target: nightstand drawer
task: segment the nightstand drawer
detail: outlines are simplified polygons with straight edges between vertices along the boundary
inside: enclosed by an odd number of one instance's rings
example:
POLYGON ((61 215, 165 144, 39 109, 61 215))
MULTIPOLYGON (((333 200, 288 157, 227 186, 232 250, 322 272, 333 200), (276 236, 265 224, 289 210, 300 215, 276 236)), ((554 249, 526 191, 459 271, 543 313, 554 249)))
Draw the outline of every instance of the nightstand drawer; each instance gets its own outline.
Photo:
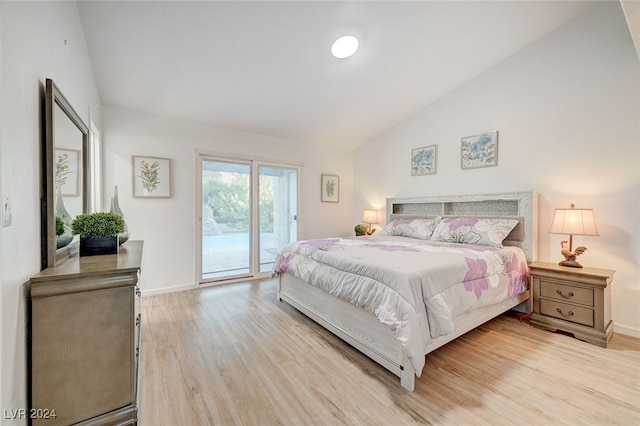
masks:
POLYGON ((565 303, 558 302, 553 300, 541 299, 540 302, 540 313, 544 315, 592 327, 594 326, 594 313, 593 309, 583 307, 565 303))
POLYGON ((588 288, 576 287, 543 280, 541 278, 540 285, 540 296, 565 302, 575 303, 591 307, 594 307, 594 292, 592 288, 588 288))

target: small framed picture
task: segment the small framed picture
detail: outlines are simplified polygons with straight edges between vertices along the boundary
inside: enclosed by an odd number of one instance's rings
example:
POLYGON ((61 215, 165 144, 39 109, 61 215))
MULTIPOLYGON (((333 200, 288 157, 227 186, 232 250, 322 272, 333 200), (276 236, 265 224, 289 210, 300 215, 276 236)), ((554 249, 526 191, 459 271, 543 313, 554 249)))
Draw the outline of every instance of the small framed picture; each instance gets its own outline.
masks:
POLYGON ((437 144, 428 146, 412 149, 411 154, 411 172, 413 176, 428 175, 437 173, 437 144))
POLYGON ((80 187, 81 178, 80 173, 80 165, 81 151, 72 149, 55 148, 55 185, 61 189, 61 194, 64 196, 79 196, 81 188, 80 187))
POLYGON ((171 160, 167 158, 152 157, 146 156, 134 156, 132 158, 132 167, 133 197, 152 198, 169 198, 171 195, 171 160))
POLYGON ((321 174, 321 202, 339 202, 339 176, 335 175, 321 174))
POLYGON ((461 145, 461 169, 469 169, 486 167, 497 166, 498 162, 498 130, 462 138, 461 145))

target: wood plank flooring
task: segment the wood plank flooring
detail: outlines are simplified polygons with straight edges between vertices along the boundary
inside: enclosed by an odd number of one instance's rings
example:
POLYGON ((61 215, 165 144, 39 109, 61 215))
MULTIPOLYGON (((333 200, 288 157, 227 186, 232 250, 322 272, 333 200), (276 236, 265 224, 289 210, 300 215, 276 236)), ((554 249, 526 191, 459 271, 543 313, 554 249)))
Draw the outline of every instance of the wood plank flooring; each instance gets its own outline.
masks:
POLYGON ((141 300, 142 334, 139 419, 142 426, 181 425, 398 425, 640 425, 640 340, 615 333, 607 349, 594 346, 565 335, 536 329, 515 317, 502 315, 426 356, 426 365, 413 393, 406 392, 399 386, 399 379, 285 303, 275 300, 276 280, 266 280, 146 297, 141 300))

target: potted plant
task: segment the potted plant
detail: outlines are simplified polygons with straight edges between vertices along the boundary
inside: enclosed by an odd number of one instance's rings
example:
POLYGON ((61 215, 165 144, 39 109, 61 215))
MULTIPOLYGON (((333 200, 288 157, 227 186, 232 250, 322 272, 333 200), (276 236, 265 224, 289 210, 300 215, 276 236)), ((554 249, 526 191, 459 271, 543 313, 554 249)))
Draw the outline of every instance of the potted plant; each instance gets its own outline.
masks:
POLYGON ((362 224, 359 224, 354 227, 355 234, 356 236, 360 236, 367 235, 367 231, 366 226, 362 224))
POLYGON ((84 214, 79 215, 72 221, 72 230, 74 234, 79 234, 80 238, 80 256, 86 256, 106 254, 115 254, 118 250, 118 234, 125 231, 125 226, 124 219, 115 213, 99 212, 98 213, 84 214))

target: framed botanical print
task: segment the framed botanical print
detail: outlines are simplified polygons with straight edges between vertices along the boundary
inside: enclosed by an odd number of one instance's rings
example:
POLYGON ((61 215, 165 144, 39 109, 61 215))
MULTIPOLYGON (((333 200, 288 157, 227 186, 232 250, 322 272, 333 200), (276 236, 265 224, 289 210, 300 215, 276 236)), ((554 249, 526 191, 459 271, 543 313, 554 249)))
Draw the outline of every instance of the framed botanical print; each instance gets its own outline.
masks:
POLYGON ((437 145, 432 145, 419 148, 416 148, 411 151, 411 172, 413 176, 428 175, 437 173, 437 145))
POLYGON ((321 202, 339 202, 339 176, 335 175, 323 174, 321 176, 321 202))
POLYGON ((134 156, 132 158, 132 169, 133 197, 152 198, 169 198, 171 195, 171 160, 166 158, 143 156, 134 156))
POLYGON ((497 166, 498 162, 498 130, 462 138, 461 145, 461 169, 469 169, 486 167, 497 166))

